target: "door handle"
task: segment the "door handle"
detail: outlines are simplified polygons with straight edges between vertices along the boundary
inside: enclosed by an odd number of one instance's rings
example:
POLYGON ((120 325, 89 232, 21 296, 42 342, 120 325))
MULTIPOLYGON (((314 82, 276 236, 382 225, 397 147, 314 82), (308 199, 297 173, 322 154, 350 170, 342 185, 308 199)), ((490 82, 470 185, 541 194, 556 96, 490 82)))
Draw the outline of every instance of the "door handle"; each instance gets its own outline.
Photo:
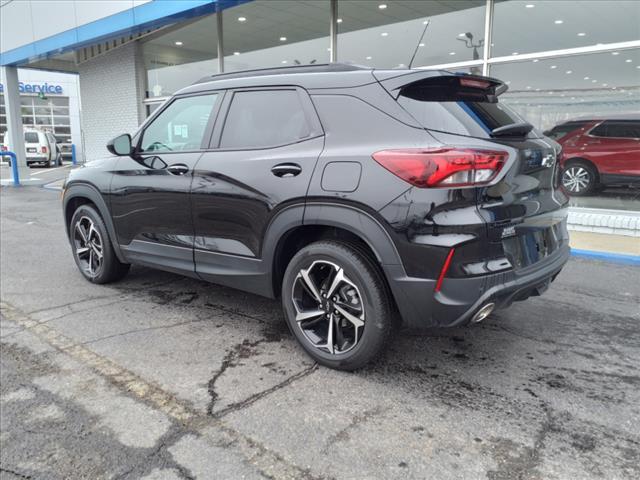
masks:
POLYGON ((271 171, 275 176, 280 177, 291 177, 299 175, 303 171, 300 165, 293 163, 283 163, 272 167, 271 171))
POLYGON ((183 175, 189 172, 189 168, 187 165, 183 164, 174 164, 166 168, 170 174, 177 175, 183 175))

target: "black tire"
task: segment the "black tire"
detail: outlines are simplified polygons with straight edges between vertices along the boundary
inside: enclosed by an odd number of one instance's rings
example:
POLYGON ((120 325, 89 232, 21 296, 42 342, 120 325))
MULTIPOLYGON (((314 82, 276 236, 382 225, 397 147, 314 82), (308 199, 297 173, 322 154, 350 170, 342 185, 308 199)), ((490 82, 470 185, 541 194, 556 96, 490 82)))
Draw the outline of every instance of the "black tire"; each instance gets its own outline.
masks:
POLYGON ((588 162, 581 160, 569 160, 565 165, 562 175, 562 186, 567 193, 572 196, 586 196, 592 194, 598 187, 598 173, 594 166, 588 162))
MULTIPOLYGON (((284 275, 282 289, 282 303, 286 321, 291 331, 306 352, 318 363, 334 369, 345 370, 355 370, 374 360, 384 351, 391 340, 395 325, 391 298, 382 273, 363 251, 349 244, 335 241, 320 241, 311 244, 300 250, 290 261, 284 275), (325 346, 315 344, 310 338, 316 333, 302 327, 312 325, 314 329, 328 331, 330 320, 322 315, 297 323, 296 316, 307 311, 298 309, 303 302, 312 310, 334 312, 337 316, 330 316, 335 330, 335 342, 324 339, 321 335, 315 338, 326 342, 325 346), (325 281, 315 288, 321 299, 322 304, 315 305, 312 290, 304 286, 301 275, 303 270, 320 280, 324 271, 329 272, 325 281), (363 325, 357 328, 337 309, 355 308, 347 302, 347 293, 352 303, 360 307, 363 325), (346 278, 341 289, 336 288, 337 295, 323 296, 340 268, 346 278), (328 348, 330 342, 332 354, 328 348)), ((355 310, 349 310, 353 317, 355 310)))
POLYGON ((119 261, 115 253, 105 225, 100 215, 94 207, 89 205, 81 205, 74 213, 69 226, 70 241, 75 262, 82 275, 90 282, 98 284, 104 284, 120 280, 128 273, 130 266, 119 261), (98 252, 102 252, 102 257, 98 263, 98 252), (92 224, 93 230, 88 226, 92 224))

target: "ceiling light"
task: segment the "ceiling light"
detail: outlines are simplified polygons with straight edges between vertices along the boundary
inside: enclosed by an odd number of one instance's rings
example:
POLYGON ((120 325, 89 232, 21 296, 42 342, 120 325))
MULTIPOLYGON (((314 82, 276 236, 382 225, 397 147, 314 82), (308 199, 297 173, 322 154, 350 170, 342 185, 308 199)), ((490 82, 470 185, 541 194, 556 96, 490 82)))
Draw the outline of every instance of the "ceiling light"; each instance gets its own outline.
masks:
POLYGON ((535 59, 534 58, 533 63, 535 63, 539 62, 539 59, 535 59))
POLYGON ((586 34, 587 33, 581 32, 576 35, 582 37, 586 36, 586 34))
POLYGON ((342 18, 338 18, 336 21, 337 23, 341 23, 343 22, 342 18))
POLYGON ((572 72, 572 70, 568 70, 564 73, 569 74, 573 73, 572 72))
POLYGON ((423 47, 426 45, 424 43, 420 43, 419 46, 419 47, 423 47))
POLYGON ((603 83, 602 85, 603 87, 607 87, 609 85, 607 83, 603 83))
POLYGON ((283 36, 278 39, 282 42, 283 42, 287 40, 287 39, 288 38, 283 36))
POLYGON ((637 65, 636 68, 639 69, 640 69, 640 65, 637 65))
POLYGON ((240 55, 240 52, 236 52, 238 51, 234 52, 233 51, 233 55, 237 55, 235 56, 240 55))
POLYGON ((459 32, 458 37, 465 37, 466 35, 466 33, 462 32, 464 33, 460 33, 459 32))
POLYGON ((535 5, 533 4, 527 4, 526 3, 525 8, 529 8, 530 9, 535 7, 535 5))
POLYGON ((597 81, 598 80, 594 79, 593 78, 592 83, 597 83, 597 81))
POLYGON ((184 43, 180 41, 176 41, 175 44, 177 46, 182 46, 183 44, 184 43))
POLYGON ((512 52, 512 55, 517 55, 520 53, 516 52, 512 52))
POLYGON ((533 87, 530 86, 526 86, 526 89, 530 89, 533 87))
POLYGON ((556 65, 552 65, 551 64, 550 69, 555 69, 558 67, 556 65))
POLYGON ((563 20, 555 20, 554 23, 557 24, 563 24, 563 20))
POLYGON ((385 4, 382 4, 378 5, 378 8, 381 10, 383 10, 387 8, 387 5, 385 4))
POLYGON ((371 56, 367 56, 366 59, 366 60, 370 60, 373 58, 371 56))
POLYGON ((626 58, 625 63, 632 63, 632 59, 627 59, 626 58))
POLYGON ((287 63, 287 60, 281 60, 283 61, 280 63, 285 64, 287 63))
POLYGON ((424 22, 423 20, 423 25, 425 25, 429 24, 429 20, 425 20, 424 22))
POLYGON ((238 17, 238 21, 241 22, 245 22, 247 20, 246 17, 240 16, 242 17, 238 17))
POLYGON ((454 55, 457 53, 455 52, 449 52, 449 55, 454 55))
POLYGON ((584 80, 588 80, 591 78, 587 76, 586 77, 585 75, 584 80))
POLYGON ((381 36, 385 37, 389 35, 388 34, 387 32, 383 32, 382 31, 381 36))
POLYGON ((612 55, 616 56, 619 55, 619 52, 612 52, 612 55))

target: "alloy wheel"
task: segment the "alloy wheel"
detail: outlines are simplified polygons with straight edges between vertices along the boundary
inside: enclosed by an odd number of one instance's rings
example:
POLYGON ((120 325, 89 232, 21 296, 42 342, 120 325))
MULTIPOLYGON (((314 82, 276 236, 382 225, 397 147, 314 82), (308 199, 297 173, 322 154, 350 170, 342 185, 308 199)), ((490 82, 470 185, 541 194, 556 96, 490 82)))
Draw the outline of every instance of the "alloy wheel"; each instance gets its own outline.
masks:
POLYGON ((81 267, 89 277, 95 277, 100 273, 103 265, 104 254, 102 237, 96 228, 93 220, 86 216, 82 216, 74 225, 74 231, 73 235, 75 254, 81 267))
POLYGON ((365 324, 365 309, 359 289, 346 275, 343 268, 329 261, 316 260, 308 268, 300 269, 294 281, 291 294, 296 316, 295 322, 309 342, 317 349, 330 354, 343 354, 354 348, 361 338, 365 324))
POLYGON ((571 166, 564 171, 562 182, 564 187, 570 192, 577 193, 582 192, 588 188, 592 180, 590 172, 581 166, 571 166))

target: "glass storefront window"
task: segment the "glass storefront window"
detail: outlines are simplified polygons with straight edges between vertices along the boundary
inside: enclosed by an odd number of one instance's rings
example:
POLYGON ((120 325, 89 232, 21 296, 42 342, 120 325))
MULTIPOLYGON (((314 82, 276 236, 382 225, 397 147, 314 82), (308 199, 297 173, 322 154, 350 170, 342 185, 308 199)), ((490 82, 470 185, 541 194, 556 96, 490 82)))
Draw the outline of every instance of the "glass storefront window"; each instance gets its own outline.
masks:
POLYGON ((142 54, 147 76, 147 97, 160 97, 167 96, 184 87, 189 85, 203 77, 218 73, 217 50, 217 28, 215 15, 208 15, 183 27, 149 40, 142 45, 142 54))
POLYGON ((329 38, 330 20, 330 0, 257 0, 223 11, 223 29, 225 56, 224 63, 226 72, 259 68, 322 63, 328 63, 330 59, 330 42, 329 38))
POLYGON ((491 55, 494 57, 586 46, 634 40, 640 38, 640 3, 636 0, 569 0, 539 1, 531 0, 512 0, 495 2, 494 12, 491 55))
POLYGON ((485 0, 475 0, 463 2, 446 2, 426 0, 398 1, 384 3, 354 0, 338 1, 338 61, 382 68, 407 67, 416 47, 419 48, 412 66, 424 66, 482 59, 484 40, 485 0), (422 42, 420 38, 426 25, 428 21, 428 26, 422 42))
POLYGON ((640 210, 640 138, 633 137, 640 127, 640 75, 637 70, 640 63, 640 49, 493 65, 489 74, 508 83, 510 88, 499 100, 508 104, 530 122, 556 140, 563 148, 562 165, 566 173, 563 178, 573 206, 635 210, 640 210))

